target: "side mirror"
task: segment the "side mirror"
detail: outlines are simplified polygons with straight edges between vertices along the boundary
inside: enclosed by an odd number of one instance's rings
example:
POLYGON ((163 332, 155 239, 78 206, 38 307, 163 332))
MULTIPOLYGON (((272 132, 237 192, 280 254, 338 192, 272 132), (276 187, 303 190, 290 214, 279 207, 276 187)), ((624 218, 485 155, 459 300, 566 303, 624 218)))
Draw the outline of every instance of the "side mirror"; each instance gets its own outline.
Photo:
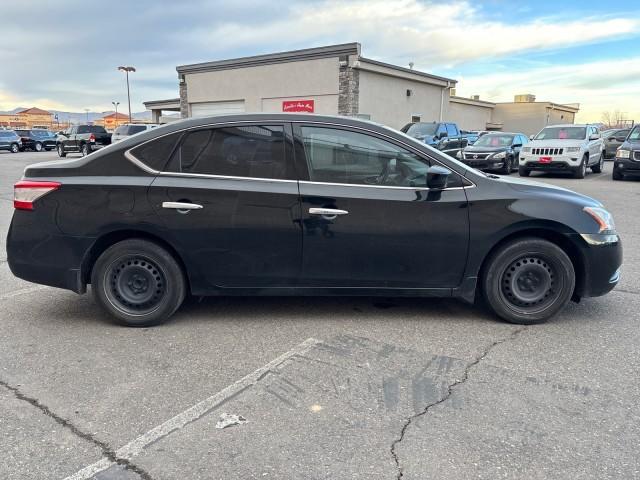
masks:
POLYGON ((530 140, 534 140, 535 135, 530 135, 529 138, 530 140))
POLYGON ((600 138, 600 135, 598 134, 592 134, 589 136, 589 140, 596 140, 600 138))
POLYGON ((439 134, 439 138, 442 139, 446 137, 448 137, 448 133, 446 132, 442 132, 439 134))
POLYGON ((614 137, 617 142, 624 142, 626 140, 626 136, 621 136, 623 137, 614 137))
POLYGON ((446 188, 449 176, 452 172, 446 168, 435 165, 437 166, 432 166, 427 169, 427 188, 435 190, 441 190, 446 188))

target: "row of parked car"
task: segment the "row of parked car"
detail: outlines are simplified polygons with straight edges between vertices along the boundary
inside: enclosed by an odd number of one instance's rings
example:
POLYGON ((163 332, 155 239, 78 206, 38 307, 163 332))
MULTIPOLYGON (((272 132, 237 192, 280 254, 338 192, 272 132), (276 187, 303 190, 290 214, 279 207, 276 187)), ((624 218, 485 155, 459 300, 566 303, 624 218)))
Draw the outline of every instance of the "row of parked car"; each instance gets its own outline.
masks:
POLYGON ((414 122, 405 126, 402 131, 451 156, 470 166, 485 171, 495 171, 507 175, 514 171, 518 171, 520 176, 528 177, 532 171, 558 172, 571 172, 575 178, 584 178, 588 169, 598 174, 603 171, 605 158, 615 158, 612 179, 621 180, 628 176, 640 174, 640 126, 628 129, 613 129, 600 132, 596 125, 586 124, 573 124, 551 125, 544 128, 536 135, 529 137, 522 133, 512 132, 463 132, 453 123, 438 123, 414 122))
POLYGON ((86 155, 93 151, 134 134, 149 130, 158 126, 158 124, 125 124, 120 126, 112 133, 107 132, 103 127, 94 125, 81 125, 73 126, 66 130, 55 133, 45 129, 30 129, 0 130, 0 150, 7 150, 13 153, 28 150, 39 152, 56 149, 60 157, 64 157, 67 153, 76 152, 86 155))

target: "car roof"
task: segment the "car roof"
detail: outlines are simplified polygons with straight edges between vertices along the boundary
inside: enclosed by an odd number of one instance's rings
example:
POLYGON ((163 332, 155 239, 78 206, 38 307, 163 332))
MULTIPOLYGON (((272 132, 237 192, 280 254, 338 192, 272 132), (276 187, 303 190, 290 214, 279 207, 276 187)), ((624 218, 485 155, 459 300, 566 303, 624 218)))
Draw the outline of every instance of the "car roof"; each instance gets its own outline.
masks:
POLYGON ((593 124, 555 124, 551 125, 548 125, 543 128, 553 127, 551 128, 555 128, 562 127, 560 128, 575 127, 581 127, 596 126, 593 124))

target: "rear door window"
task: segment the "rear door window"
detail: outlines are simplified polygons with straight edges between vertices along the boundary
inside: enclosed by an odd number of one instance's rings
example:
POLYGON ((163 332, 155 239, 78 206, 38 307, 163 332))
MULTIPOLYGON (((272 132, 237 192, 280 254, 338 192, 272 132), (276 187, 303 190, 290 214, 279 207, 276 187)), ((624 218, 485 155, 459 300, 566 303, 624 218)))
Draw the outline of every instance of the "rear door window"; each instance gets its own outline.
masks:
POLYGON ((170 170, 184 173, 269 179, 296 179, 294 168, 286 153, 284 129, 283 125, 245 125, 194 130, 186 133, 170 164, 170 170))
POLYGON ((160 171, 164 170, 167 163, 175 148, 178 141, 182 137, 182 132, 171 134, 150 141, 132 149, 131 154, 145 165, 153 170, 160 171))
POLYGON ((146 128, 144 125, 132 125, 128 127, 128 132, 127 130, 128 135, 133 135, 135 134, 143 131, 147 129, 146 128))

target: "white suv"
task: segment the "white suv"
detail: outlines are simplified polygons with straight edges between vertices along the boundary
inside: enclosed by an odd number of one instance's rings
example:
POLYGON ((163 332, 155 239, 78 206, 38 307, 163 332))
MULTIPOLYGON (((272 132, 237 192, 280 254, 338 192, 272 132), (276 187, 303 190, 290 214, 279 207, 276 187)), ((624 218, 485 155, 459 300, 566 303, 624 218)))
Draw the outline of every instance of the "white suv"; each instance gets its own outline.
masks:
POLYGON ((532 170, 560 172, 565 171, 571 171, 575 178, 584 178, 588 167, 595 173, 600 173, 604 165, 604 143, 596 126, 586 124, 582 125, 567 124, 565 125, 553 125, 545 127, 534 137, 530 143, 521 149, 519 172, 520 176, 529 176, 532 170))
POLYGON ((161 125, 157 124, 152 124, 125 124, 118 126, 112 135, 112 143, 116 142, 134 134, 144 132, 157 127, 161 125))

